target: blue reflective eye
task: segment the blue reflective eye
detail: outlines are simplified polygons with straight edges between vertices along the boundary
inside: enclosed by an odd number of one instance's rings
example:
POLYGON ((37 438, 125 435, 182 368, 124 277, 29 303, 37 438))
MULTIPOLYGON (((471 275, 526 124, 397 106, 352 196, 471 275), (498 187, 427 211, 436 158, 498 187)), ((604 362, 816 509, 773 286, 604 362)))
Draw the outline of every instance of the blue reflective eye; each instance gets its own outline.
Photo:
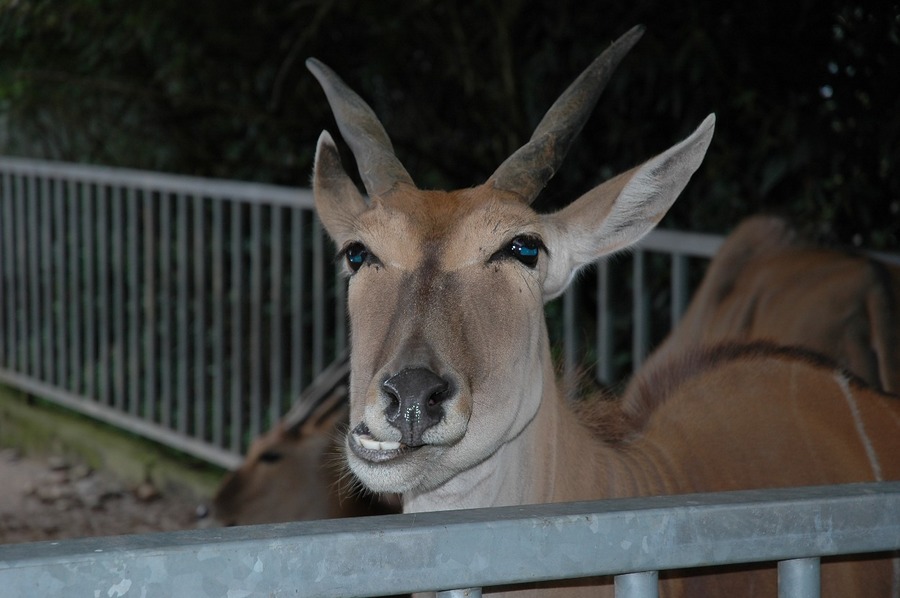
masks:
POLYGON ((356 272, 369 258, 370 253, 363 243, 353 242, 346 246, 343 252, 347 263, 352 272, 356 272))
POLYGON ((508 251, 519 261, 523 264, 531 268, 535 267, 537 263, 539 254, 543 244, 538 238, 529 236, 520 236, 513 239, 508 247, 508 251))

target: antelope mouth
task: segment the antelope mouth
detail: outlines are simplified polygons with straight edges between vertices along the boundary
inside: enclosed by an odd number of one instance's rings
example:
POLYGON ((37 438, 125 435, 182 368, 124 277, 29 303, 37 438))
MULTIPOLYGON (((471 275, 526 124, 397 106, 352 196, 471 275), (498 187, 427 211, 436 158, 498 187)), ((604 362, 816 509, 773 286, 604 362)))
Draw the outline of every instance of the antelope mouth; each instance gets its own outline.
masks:
POLYGON ((387 440, 383 441, 377 440, 371 433, 365 423, 361 423, 350 432, 349 446, 352 452, 359 458, 372 463, 380 463, 389 461, 421 448, 420 446, 415 447, 396 441, 387 440))

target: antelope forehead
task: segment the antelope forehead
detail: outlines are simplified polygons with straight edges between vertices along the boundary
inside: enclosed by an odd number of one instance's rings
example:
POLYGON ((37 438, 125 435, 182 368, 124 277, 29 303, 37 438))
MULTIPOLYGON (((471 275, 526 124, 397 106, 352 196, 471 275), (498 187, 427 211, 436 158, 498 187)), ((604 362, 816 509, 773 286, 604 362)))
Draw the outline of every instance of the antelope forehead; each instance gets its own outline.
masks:
POLYGON ((398 197, 389 202, 381 202, 360 219, 363 241, 386 263, 407 270, 416 270, 425 264, 443 271, 455 271, 468 266, 482 264, 512 237, 525 233, 532 234, 541 232, 541 217, 529 207, 516 200, 498 197, 473 196, 470 192, 446 193, 429 192, 429 197, 398 197))
POLYGON ((524 234, 540 234, 542 230, 539 219, 532 211, 499 210, 494 206, 487 205, 482 209, 472 211, 447 224, 441 235, 441 262, 445 270, 455 270, 473 265, 482 265, 504 245, 514 237, 524 234))

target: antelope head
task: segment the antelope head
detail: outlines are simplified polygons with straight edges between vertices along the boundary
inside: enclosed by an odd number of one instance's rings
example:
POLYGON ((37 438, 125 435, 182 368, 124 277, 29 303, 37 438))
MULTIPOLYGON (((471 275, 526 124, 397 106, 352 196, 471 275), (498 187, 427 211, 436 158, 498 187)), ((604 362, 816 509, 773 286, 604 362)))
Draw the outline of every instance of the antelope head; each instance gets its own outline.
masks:
POLYGON ((660 220, 700 164, 713 134, 714 118, 711 114, 689 138, 654 158, 594 188, 557 213, 541 215, 529 206, 557 169, 576 134, 580 131, 615 67, 643 33, 636 27, 616 41, 579 76, 543 117, 529 142, 507 159, 486 182, 477 187, 450 192, 419 190, 394 154, 389 138, 370 107, 326 66, 312 58, 306 63, 323 87, 345 141, 351 146, 369 199, 362 195, 342 168, 335 143, 326 131, 319 138, 312 181, 319 217, 338 247, 349 278, 348 305, 352 333, 350 429, 346 440, 349 466, 367 487, 380 492, 425 492, 484 462, 523 431, 536 416, 543 396, 556 390, 542 305, 562 292, 579 268, 638 240, 660 220))

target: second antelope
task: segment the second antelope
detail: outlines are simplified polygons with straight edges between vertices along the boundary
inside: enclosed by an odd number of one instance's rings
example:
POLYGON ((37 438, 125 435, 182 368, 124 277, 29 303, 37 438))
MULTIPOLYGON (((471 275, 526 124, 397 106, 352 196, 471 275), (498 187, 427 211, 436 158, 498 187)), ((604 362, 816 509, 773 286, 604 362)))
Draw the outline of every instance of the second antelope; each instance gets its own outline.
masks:
POLYGON ((893 393, 900 393, 900 267, 865 255, 816 246, 805 242, 785 220, 774 216, 755 216, 744 221, 729 235, 711 262, 682 319, 648 361, 664 360, 692 345, 709 344, 726 340, 768 340, 783 345, 801 346, 826 355, 876 388, 893 393))
POLYGON ((396 497, 389 495, 376 496, 360 488, 338 463, 342 443, 340 431, 346 429, 349 408, 347 382, 349 364, 346 356, 342 356, 316 378, 287 414, 267 432, 254 440, 243 463, 224 478, 212 499, 212 515, 219 524, 229 526, 397 513, 396 497))
MULTIPOLYGON (((345 453, 353 473, 374 492, 402 492, 405 512, 705 491, 848 482, 900 478, 900 403, 799 352, 758 345, 684 354, 642 374, 620 401, 589 401, 590 410, 573 409, 559 393, 542 304, 562 293, 579 268, 637 241, 661 219, 702 161, 713 134, 714 118, 710 115, 688 138, 648 161, 592 189, 558 213, 538 214, 529 205, 556 171, 616 65, 642 34, 633 28, 592 63, 550 108, 528 143, 506 160, 482 186, 451 192, 419 190, 394 154, 387 134, 369 106, 322 63, 311 59, 307 64, 324 88, 343 136, 354 153, 369 200, 361 194, 343 169, 334 140, 323 132, 317 146, 313 183, 318 214, 337 245, 349 276, 348 305, 352 329, 350 426, 345 453)), ((714 574, 683 574, 662 580, 662 595, 729 596, 775 595, 775 568, 755 567, 714 574)), ((887 596, 897 581, 891 560, 848 560, 823 566, 823 589, 831 596, 887 596)), ((610 580, 583 580, 543 584, 538 595, 612 595, 610 580)))

